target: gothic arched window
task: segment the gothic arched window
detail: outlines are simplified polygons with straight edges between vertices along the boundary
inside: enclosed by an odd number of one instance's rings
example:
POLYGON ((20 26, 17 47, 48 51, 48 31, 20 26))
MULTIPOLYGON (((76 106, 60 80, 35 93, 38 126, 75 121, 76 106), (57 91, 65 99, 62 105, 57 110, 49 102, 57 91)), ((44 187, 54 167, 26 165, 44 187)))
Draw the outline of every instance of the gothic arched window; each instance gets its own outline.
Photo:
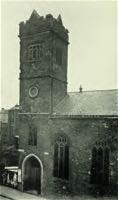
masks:
POLYGON ((69 177, 69 148, 66 138, 62 137, 61 137, 57 140, 56 141, 54 147, 54 176, 60 178, 64 179, 68 179, 69 177))
POLYGON ((91 172, 91 184, 104 185, 108 185, 109 183, 109 157, 110 151, 108 147, 104 146, 100 146, 100 144, 95 147, 93 147, 92 151, 92 155, 91 172))

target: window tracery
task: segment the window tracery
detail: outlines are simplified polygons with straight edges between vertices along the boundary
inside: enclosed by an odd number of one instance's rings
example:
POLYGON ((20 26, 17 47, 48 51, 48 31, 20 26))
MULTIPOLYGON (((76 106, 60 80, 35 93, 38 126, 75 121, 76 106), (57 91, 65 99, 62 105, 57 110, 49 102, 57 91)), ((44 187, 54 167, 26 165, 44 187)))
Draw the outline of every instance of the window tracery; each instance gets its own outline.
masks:
POLYGON ((28 59, 31 60, 39 60, 41 56, 42 49, 42 45, 40 44, 36 44, 34 45, 30 45, 28 48, 28 59))
POLYGON ((108 146, 104 142, 100 143, 100 142, 98 143, 97 141, 96 146, 93 147, 92 151, 92 155, 91 172, 91 184, 102 185, 108 185, 109 183, 109 170, 110 154, 110 150, 108 146))
POLYGON ((68 179, 69 177, 69 146, 66 138, 61 136, 62 137, 60 137, 55 141, 54 150, 54 176, 60 178, 64 179, 68 179))

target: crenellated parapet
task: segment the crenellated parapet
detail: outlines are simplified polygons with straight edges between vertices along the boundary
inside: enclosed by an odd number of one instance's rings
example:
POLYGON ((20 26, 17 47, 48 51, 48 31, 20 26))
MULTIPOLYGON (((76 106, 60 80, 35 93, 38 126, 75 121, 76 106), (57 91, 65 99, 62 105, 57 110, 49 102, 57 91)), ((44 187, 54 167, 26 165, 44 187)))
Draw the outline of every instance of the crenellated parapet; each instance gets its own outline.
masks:
POLYGON ((40 33, 44 33, 48 31, 51 31, 58 35, 61 38, 67 42, 68 42, 68 31, 63 25, 62 20, 60 14, 57 18, 57 19, 52 16, 51 14, 47 14, 45 17, 41 16, 39 16, 37 12, 34 10, 31 15, 29 19, 25 22, 21 22, 20 25, 19 34, 20 38, 27 37, 31 36, 29 35, 34 35, 40 33))

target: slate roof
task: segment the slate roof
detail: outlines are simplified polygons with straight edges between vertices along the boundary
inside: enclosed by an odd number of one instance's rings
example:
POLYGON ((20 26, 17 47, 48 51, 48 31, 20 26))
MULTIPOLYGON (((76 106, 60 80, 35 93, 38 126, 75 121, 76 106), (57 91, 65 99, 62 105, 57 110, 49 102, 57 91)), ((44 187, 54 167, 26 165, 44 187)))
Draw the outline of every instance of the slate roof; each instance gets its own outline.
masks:
POLYGON ((59 115, 118 115, 118 90, 99 90, 97 91, 92 91, 76 92, 72 92, 68 93, 66 97, 54 108, 54 114, 59 115))

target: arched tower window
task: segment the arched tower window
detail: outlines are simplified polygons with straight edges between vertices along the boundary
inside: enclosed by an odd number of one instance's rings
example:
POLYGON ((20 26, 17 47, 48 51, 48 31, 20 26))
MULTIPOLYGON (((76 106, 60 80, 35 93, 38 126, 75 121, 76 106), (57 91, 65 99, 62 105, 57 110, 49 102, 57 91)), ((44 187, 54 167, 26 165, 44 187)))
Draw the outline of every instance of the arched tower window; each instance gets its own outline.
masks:
POLYGON ((55 141, 54 150, 54 176, 60 178, 64 179, 68 179, 69 177, 69 148, 66 138, 62 137, 60 137, 55 141))

